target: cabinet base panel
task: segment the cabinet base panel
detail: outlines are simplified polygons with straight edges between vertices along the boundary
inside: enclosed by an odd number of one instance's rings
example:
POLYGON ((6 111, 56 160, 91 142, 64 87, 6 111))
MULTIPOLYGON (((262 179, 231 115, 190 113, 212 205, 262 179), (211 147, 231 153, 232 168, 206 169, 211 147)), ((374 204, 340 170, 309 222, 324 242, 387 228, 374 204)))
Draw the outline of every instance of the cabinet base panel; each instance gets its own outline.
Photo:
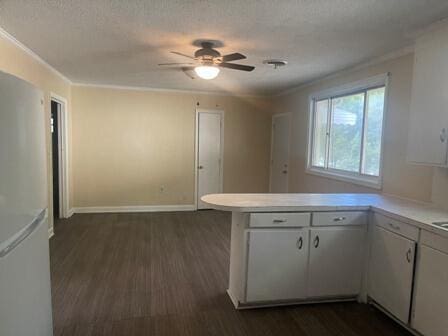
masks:
POLYGON ((226 291, 236 309, 241 310, 248 309, 265 308, 281 306, 310 304, 323 303, 341 302, 358 301, 358 297, 356 296, 328 298, 323 298, 301 299, 284 300, 274 301, 265 301, 245 303, 241 302, 235 298, 229 290, 226 291))
POLYGON ((368 298, 368 304, 369 304, 377 309, 386 315, 398 324, 404 328, 412 334, 416 336, 421 336, 421 334, 415 330, 409 325, 403 322, 397 318, 384 308, 376 302, 370 298, 368 298))
POLYGON ((229 297, 236 309, 238 309, 239 303, 239 302, 232 294, 230 290, 231 289, 227 289, 227 293, 229 297))

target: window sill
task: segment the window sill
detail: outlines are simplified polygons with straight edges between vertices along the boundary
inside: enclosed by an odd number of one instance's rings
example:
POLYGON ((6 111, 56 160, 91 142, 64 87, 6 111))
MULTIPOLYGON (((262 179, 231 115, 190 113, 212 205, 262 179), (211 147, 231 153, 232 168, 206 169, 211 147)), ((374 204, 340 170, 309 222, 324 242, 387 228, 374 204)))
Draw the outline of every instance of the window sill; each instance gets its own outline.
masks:
POLYGON ((382 189, 382 184, 381 177, 374 177, 354 175, 341 173, 329 170, 325 170, 313 167, 309 167, 305 170, 307 174, 323 177, 340 181, 359 185, 379 190, 382 189))

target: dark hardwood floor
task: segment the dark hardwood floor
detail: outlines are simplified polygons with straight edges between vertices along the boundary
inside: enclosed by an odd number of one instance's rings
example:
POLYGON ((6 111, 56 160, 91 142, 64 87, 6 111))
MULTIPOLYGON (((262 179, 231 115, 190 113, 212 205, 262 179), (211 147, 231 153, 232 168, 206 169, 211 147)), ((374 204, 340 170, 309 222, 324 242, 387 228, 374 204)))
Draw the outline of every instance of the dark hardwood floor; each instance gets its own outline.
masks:
POLYGON ((247 335, 350 336, 410 336, 407 332, 381 313, 369 306, 355 303, 338 303, 236 311, 226 294, 229 258, 230 214, 213 211, 193 212, 129 214, 78 214, 67 220, 58 221, 55 226, 55 235, 50 241, 52 283, 55 335, 109 335, 247 335))

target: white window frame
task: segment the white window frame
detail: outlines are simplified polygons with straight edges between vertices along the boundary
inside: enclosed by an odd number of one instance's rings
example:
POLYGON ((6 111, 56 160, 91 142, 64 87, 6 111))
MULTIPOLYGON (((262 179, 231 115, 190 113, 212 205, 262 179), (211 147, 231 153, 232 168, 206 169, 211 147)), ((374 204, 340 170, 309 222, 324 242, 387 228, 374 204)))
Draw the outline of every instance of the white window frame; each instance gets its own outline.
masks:
MULTIPOLYGON (((309 114, 308 137, 307 150, 306 173, 352 183, 372 188, 378 189, 382 188, 383 173, 384 133, 386 116, 387 112, 388 90, 389 72, 359 81, 313 93, 309 97, 309 114), (384 100, 383 117, 381 139, 381 146, 380 159, 379 176, 368 175, 356 172, 352 172, 331 168, 327 168, 317 167, 312 164, 314 130, 315 102, 326 99, 353 94, 377 87, 385 86, 384 100)), ((364 152, 364 144, 365 116, 364 121, 362 141, 361 146, 361 151, 364 152)), ((360 163, 362 165, 362 156, 360 163)))

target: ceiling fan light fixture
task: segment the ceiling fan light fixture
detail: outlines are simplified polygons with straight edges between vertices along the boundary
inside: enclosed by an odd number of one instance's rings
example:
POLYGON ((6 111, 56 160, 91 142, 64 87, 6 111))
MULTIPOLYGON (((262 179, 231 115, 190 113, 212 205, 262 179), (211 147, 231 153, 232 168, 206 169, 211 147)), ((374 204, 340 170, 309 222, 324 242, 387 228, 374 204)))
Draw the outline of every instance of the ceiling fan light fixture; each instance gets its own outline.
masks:
POLYGON ((220 69, 219 68, 215 66, 201 65, 194 68, 195 72, 200 78, 204 79, 209 80, 213 79, 217 77, 220 71, 220 69))

